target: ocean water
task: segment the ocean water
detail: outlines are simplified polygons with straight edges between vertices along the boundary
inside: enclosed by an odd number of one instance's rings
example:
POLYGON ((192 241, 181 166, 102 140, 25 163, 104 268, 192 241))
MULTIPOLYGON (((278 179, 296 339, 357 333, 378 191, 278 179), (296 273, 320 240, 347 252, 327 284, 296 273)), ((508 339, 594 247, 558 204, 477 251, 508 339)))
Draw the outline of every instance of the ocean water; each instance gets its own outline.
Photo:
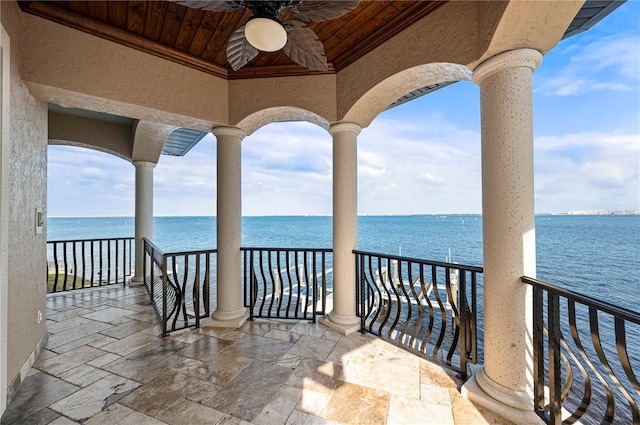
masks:
MULTIPOLYGON (((640 216, 557 216, 542 215, 536 217, 537 278, 636 311, 640 311, 640 216)), ((477 215, 428 216, 361 216, 358 223, 358 247, 362 250, 440 261, 444 261, 450 252, 453 261, 467 265, 482 266, 482 218, 477 215)), ((246 247, 306 247, 319 248, 332 247, 332 218, 321 216, 288 216, 284 217, 243 217, 242 245, 246 247)), ((154 222, 154 242, 166 252, 187 250, 208 249, 215 247, 216 217, 155 217, 154 222)), ((87 218, 48 218, 48 240, 83 239, 134 236, 133 217, 87 218)))

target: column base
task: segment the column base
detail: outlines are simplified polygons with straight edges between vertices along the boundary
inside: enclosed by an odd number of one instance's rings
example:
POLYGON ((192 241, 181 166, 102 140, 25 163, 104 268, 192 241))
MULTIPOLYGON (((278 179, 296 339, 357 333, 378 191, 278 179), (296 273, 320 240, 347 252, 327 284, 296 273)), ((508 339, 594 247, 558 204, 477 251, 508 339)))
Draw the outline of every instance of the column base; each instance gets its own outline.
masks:
POLYGON ((357 316, 344 316, 336 314, 332 310, 332 312, 325 316, 319 319, 319 323, 339 332, 344 335, 348 335, 355 332, 360 330, 361 325, 360 320, 357 316))
MULTIPOLYGON (((471 401, 476 404, 500 415, 506 419, 520 425, 540 425, 545 423, 542 420, 535 412, 532 404, 530 409, 521 409, 505 403, 506 399, 515 404, 523 404, 522 397, 518 394, 514 394, 513 389, 510 394, 502 393, 499 400, 493 396, 488 394, 483 388, 489 378, 485 374, 482 368, 478 373, 472 376, 461 388, 461 393, 471 401), (482 387, 478 381, 485 383, 482 387)), ((527 403, 531 404, 531 400, 527 403)), ((489 390, 493 393, 495 391, 489 390)))
POLYGON ((142 277, 134 276, 133 276, 129 282, 129 286, 132 287, 136 287, 143 286, 144 282, 144 280, 142 277))
POLYGON ((237 315, 227 313, 215 315, 218 312, 214 312, 210 318, 203 319, 201 322, 201 328, 238 328, 242 326, 249 318, 249 313, 245 309, 240 310, 240 315, 236 316, 237 315))

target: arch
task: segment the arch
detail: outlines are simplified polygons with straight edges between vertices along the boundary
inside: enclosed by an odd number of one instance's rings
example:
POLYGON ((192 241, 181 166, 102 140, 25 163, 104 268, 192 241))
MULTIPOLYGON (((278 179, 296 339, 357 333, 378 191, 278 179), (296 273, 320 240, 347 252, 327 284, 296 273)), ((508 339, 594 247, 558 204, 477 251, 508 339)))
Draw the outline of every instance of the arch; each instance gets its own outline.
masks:
POLYGON ((249 136, 260 128, 275 122, 300 121, 304 121, 309 122, 327 130, 329 129, 330 125, 329 121, 316 113, 297 107, 282 106, 264 109, 251 114, 237 123, 236 126, 244 131, 247 136, 249 136))
POLYGON ((466 66, 452 63, 431 63, 410 68, 393 75, 387 78, 369 90, 353 104, 341 119, 343 121, 357 123, 363 127, 367 127, 377 115, 386 109, 394 102, 403 96, 417 89, 432 85, 456 81, 471 80, 472 74, 471 70, 466 66))
POLYGON ((114 150, 108 148, 77 141, 71 141, 55 139, 48 139, 48 145, 69 146, 88 149, 112 155, 124 160, 132 164, 132 159, 124 154, 114 150))

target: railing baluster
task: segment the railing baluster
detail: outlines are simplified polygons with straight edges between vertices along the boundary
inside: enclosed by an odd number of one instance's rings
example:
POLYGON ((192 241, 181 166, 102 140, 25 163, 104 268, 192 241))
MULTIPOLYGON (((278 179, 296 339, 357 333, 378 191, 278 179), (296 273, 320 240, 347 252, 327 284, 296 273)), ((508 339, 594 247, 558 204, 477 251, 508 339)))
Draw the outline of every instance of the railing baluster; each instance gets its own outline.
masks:
POLYGON ((58 252, 58 243, 54 242, 53 245, 53 249, 54 267, 55 271, 54 278, 53 291, 51 292, 56 292, 59 278, 59 268, 57 252, 58 252))
POLYGON ((71 242, 72 246, 73 270, 72 268, 73 280, 73 289, 76 289, 77 273, 77 267, 76 242, 74 241, 75 242, 71 242))
POLYGON ((211 256, 209 252, 205 252, 206 257, 205 276, 204 281, 202 295, 204 306, 204 316, 207 317, 210 315, 210 276, 211 270, 210 264, 211 260, 211 256))
POLYGON ((195 259, 195 278, 193 284, 193 302, 195 317, 196 327, 200 328, 200 254, 196 254, 195 259))
POLYGON ((548 343, 549 359, 549 412, 551 422, 555 424, 561 424, 562 420, 561 397, 560 341, 561 336, 560 329, 560 323, 559 302, 558 297, 554 294, 548 292, 548 325, 549 339, 548 343))
POLYGON ((118 240, 116 240, 118 239, 114 240, 115 252, 115 257, 114 261, 115 267, 115 283, 117 284, 119 281, 119 269, 118 258, 119 260, 118 251, 119 251, 118 240))
POLYGON ((111 283, 111 267, 112 269, 111 262, 111 241, 110 239, 106 241, 107 245, 107 278, 106 283, 109 284, 111 283))
POLYGON ((86 270, 85 263, 85 241, 81 241, 82 259, 82 285, 83 287, 86 286, 86 279, 85 274, 86 270))
POLYGON ((98 272, 99 279, 99 285, 100 287, 103 283, 104 278, 103 263, 103 240, 99 240, 99 274, 98 272))
MULTIPOLYGON (((632 386, 635 390, 640 399, 640 385, 631 366, 631 363, 628 354, 626 336, 626 330, 625 321, 619 317, 615 317, 614 321, 615 323, 616 346, 621 365, 632 386)), ((634 423, 640 423, 640 412, 637 404, 628 392, 625 390, 624 395, 628 402, 632 415, 634 423)))
POLYGON ((63 242, 63 251, 64 269, 63 290, 63 291, 68 289, 67 286, 68 275, 69 271, 68 268, 67 247, 67 242, 63 242))

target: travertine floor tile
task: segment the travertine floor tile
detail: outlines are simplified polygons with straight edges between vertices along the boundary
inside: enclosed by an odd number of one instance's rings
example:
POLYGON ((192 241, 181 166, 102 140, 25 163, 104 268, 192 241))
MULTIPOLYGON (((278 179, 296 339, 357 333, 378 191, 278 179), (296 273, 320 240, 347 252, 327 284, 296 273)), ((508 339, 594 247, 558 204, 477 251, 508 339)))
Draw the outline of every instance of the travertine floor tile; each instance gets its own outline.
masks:
POLYGON ((292 371, 264 361, 256 360, 234 379, 217 393, 206 405, 215 409, 247 421, 252 421, 270 401, 274 393, 286 380, 292 371))
POLYGON ((258 415, 252 422, 256 425, 277 425, 284 424, 291 413, 301 398, 302 392, 300 389, 295 388, 285 385, 283 385, 274 395, 270 402, 266 405, 258 415))
POLYGON ((303 335, 289 351, 288 354, 295 355, 322 361, 326 361, 329 355, 336 345, 336 341, 326 339, 307 335, 303 335))
POLYGON ((120 356, 112 353, 108 353, 106 354, 86 363, 86 364, 94 367, 99 368, 120 358, 122 357, 120 356))
POLYGON ((69 320, 69 319, 91 313, 93 312, 93 310, 82 308, 75 308, 65 312, 55 313, 47 316, 48 320, 56 321, 56 322, 69 320))
POLYGON ((232 342, 216 338, 215 337, 203 336, 203 337, 189 344, 183 349, 175 353, 181 356, 193 358, 202 361, 207 361, 222 350, 232 344, 232 342))
MULTIPOLYGON (((102 331, 111 327, 111 325, 106 323, 94 321, 89 321, 88 323, 84 323, 75 327, 69 327, 65 330, 55 334, 50 335, 45 346, 47 348, 52 349, 88 336, 102 331)), ((56 324, 63 324, 67 322, 59 322, 56 324)), ((87 318, 82 320, 88 320, 87 318)))
POLYGON ((328 404, 330 399, 333 392, 317 392, 310 390, 304 390, 300 400, 295 409, 312 415, 319 416, 328 404))
POLYGON ((215 384, 221 386, 225 386, 254 361, 251 359, 222 352, 207 362, 204 362, 189 371, 189 375, 215 384))
POLYGON ((117 339, 121 339, 142 331, 146 330, 154 326, 146 321, 130 320, 122 324, 113 327, 108 329, 101 332, 101 334, 109 337, 117 339))
POLYGON ((155 417, 160 420, 170 425, 186 425, 209 424, 216 424, 227 416, 223 413, 198 403, 193 402, 185 399, 178 399, 167 407, 167 408, 155 417))
POLYGON ((213 384, 190 377, 179 373, 168 371, 158 371, 162 375, 147 383, 120 400, 121 404, 134 410, 154 417, 164 410, 179 397, 189 398, 191 395, 204 401, 215 395, 219 388, 213 384))
POLYGON ((101 412, 103 408, 115 402, 121 397, 139 386, 140 384, 115 375, 110 375, 57 402, 51 406, 52 409, 74 420, 83 421, 101 412))
POLYGON ((82 387, 85 387, 109 375, 109 373, 99 369, 83 364, 59 375, 60 378, 75 385, 82 387))
POLYGON ((50 412, 47 407, 77 391, 79 387, 73 385, 41 372, 37 372, 26 377, 15 396, 2 417, 2 425, 21 425, 27 423, 48 423, 60 415, 50 412))
POLYGON ((343 380, 352 383, 415 399, 420 399, 420 376, 418 367, 411 367, 396 365, 389 367, 384 363, 380 363, 369 359, 353 357, 343 369, 343 380))
POLYGON ((423 384, 427 384, 444 388, 455 389, 459 387, 462 383, 462 381, 455 377, 455 373, 447 370, 435 364, 425 360, 420 360, 420 371, 421 381, 423 384))
POLYGON ((75 425, 79 423, 75 421, 73 421, 65 417, 61 416, 49 424, 50 425, 75 425))
POLYGON ((286 425, 339 425, 337 423, 321 417, 316 416, 296 410, 294 410, 290 415, 286 422, 286 425))
POLYGON ((118 423, 122 419, 134 411, 118 403, 115 403, 108 407, 107 407, 97 414, 82 424, 85 425, 112 425, 118 423))
POLYGON ((116 423, 115 425, 162 425, 166 423, 158 420, 138 412, 134 411, 116 423))
POLYGON ((450 389, 453 409, 453 416, 456 424, 492 425, 515 425, 510 421, 502 417, 479 406, 474 405, 470 400, 463 396, 456 390, 450 389))
POLYGON ((400 425, 420 425, 425 424, 454 425, 452 412, 449 407, 431 403, 420 400, 410 399, 392 394, 390 398, 387 424, 400 425))
POLYGON ((256 335, 245 335, 245 336, 223 350, 223 352, 230 354, 271 362, 277 361, 286 353, 290 350, 293 344, 285 341, 281 341, 256 335))
POLYGON ((42 360, 38 359, 34 365, 35 368, 45 371, 49 374, 56 376, 80 365, 106 354, 104 351, 87 346, 83 346, 72 351, 60 355, 47 358, 42 360))
POLYGON ((328 404, 325 409, 321 412, 320 416, 333 421, 348 424, 378 424, 385 423, 389 404, 389 394, 385 392, 362 386, 346 382, 340 382, 330 399, 328 404))
POLYGON ((102 347, 103 350, 121 355, 126 355, 131 353, 156 341, 159 339, 155 336, 140 332, 117 341, 113 342, 102 347))
POLYGON ((136 314, 137 312, 130 310, 123 309, 114 307, 109 307, 98 311, 87 314, 82 317, 84 317, 93 320, 110 323, 122 318, 126 316, 136 314))
POLYGON ((40 425, 82 423, 86 425, 248 425, 421 424, 496 425, 513 425, 499 416, 475 406, 457 391, 461 383, 453 373, 390 344, 372 335, 357 333, 345 336, 322 325, 299 321, 255 320, 238 329, 212 329, 184 330, 162 339, 145 289, 114 286, 48 297, 50 338, 43 351, 1 421, 1 425, 40 425))
POLYGON ((176 341, 166 340, 162 340, 154 338, 154 342, 142 348, 101 367, 103 369, 109 372, 132 379, 138 380, 141 382, 147 382, 156 378, 158 374, 164 372, 160 369, 156 367, 157 363, 170 356, 176 351, 184 348, 185 344, 176 341), (151 377, 145 380, 140 379, 139 374, 147 375, 151 373, 151 377))
POLYGON ((314 391, 314 392, 331 394, 335 388, 342 374, 342 366, 313 359, 304 359, 293 371, 286 382, 289 386, 301 389, 314 391))

